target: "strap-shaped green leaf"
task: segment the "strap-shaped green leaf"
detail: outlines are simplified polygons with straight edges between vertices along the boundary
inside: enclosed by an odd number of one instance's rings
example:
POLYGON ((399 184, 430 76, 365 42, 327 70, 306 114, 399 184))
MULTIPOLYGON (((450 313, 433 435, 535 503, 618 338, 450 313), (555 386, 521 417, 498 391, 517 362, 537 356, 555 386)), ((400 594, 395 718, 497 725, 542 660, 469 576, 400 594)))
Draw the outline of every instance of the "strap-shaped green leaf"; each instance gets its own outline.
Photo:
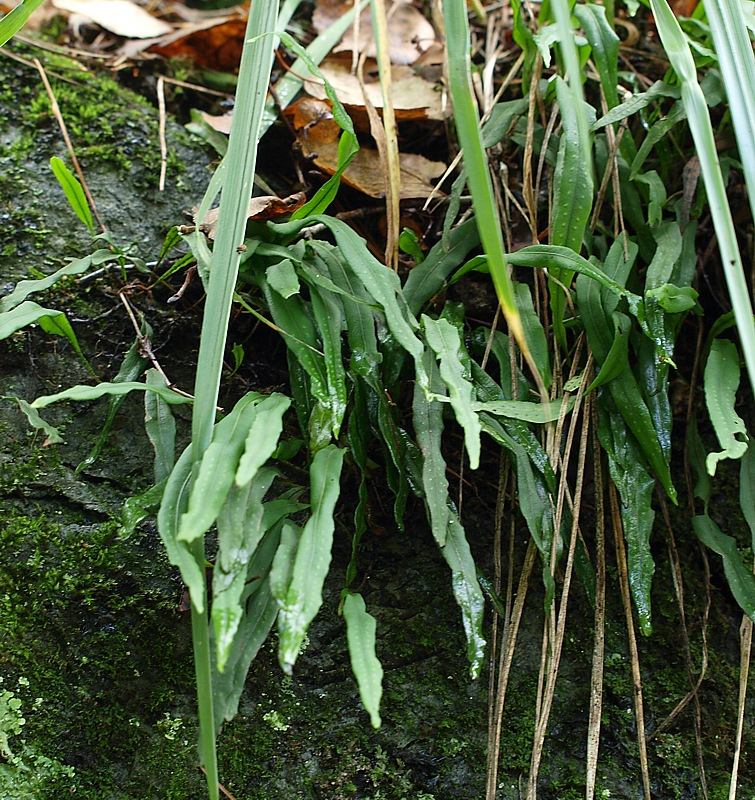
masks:
POLYGON ((708 547, 721 556, 727 581, 736 601, 751 620, 755 621, 755 576, 745 565, 734 538, 723 533, 716 523, 706 514, 695 516, 692 521, 694 530, 700 540, 708 547))
POLYGON ((450 402, 459 423, 463 428, 466 447, 472 470, 479 466, 480 448, 480 434, 481 428, 478 416, 473 407, 474 389, 466 375, 461 360, 463 346, 456 328, 444 319, 434 320, 423 314, 422 319, 428 343, 440 360, 440 375, 448 390, 450 402))
MULTIPOLYGON (((580 124, 580 118, 585 116, 584 102, 577 98, 572 88, 562 78, 556 77, 556 90, 562 122, 562 129, 554 178, 554 190, 552 218, 550 225, 552 245, 569 248, 578 254, 582 248, 582 241, 593 203, 592 162, 585 162, 585 152, 591 152, 590 144, 582 141, 581 137, 587 126, 580 124)), ((559 340, 566 344, 563 322, 566 299, 562 290, 558 289, 551 294, 554 328, 559 340)), ((574 272, 559 269, 554 266, 553 270, 557 279, 565 286, 570 286, 574 272)))
POLYGON ((582 26, 588 41, 592 49, 592 57, 598 72, 609 110, 618 105, 618 56, 620 40, 606 18, 606 8, 593 2, 574 5, 574 13, 582 26))
POLYGON ((651 505, 656 482, 645 468, 641 454, 628 428, 624 416, 606 399, 601 405, 598 433, 600 442, 608 457, 610 474, 619 491, 621 499, 621 514, 627 548, 627 563, 630 588, 642 631, 648 636, 652 631, 651 585, 655 567, 649 543, 655 515, 651 505))
POLYGON ((452 584, 454 595, 461 609, 463 624, 467 640, 467 654, 470 665, 470 673, 473 680, 477 677, 484 662, 485 648, 486 643, 482 631, 484 608, 484 598, 477 577, 476 568, 463 527, 455 515, 451 515, 445 545, 441 550, 442 554, 452 571, 452 584))
POLYGON ((366 610, 365 603, 361 595, 349 592, 344 599, 343 614, 347 629, 347 639, 352 669, 357 680, 362 701, 371 718, 371 723, 374 728, 380 727, 381 723, 379 708, 382 695, 382 684, 383 670, 375 651, 376 639, 376 621, 366 610))
POLYGON ((718 462, 727 458, 736 459, 741 458, 747 450, 748 437, 745 423, 735 410, 736 394, 740 380, 739 354, 733 342, 725 339, 715 339, 712 344, 704 372, 704 387, 706 403, 711 420, 722 451, 709 453, 706 460, 706 469, 711 476, 715 475, 718 462))
MULTIPOLYGON (((176 424, 169 404, 154 392, 145 392, 145 430, 155 452, 154 470, 155 478, 155 483, 159 483, 169 475, 174 465, 175 457, 175 444, 176 424)), ((147 385, 153 385, 166 386, 165 378, 155 369, 149 369, 146 374, 147 385)))
POLYGON ((368 293, 383 310, 388 328, 397 341, 414 359, 417 380, 423 388, 427 390, 427 378, 422 365, 423 346, 414 330, 419 326, 411 313, 402 294, 400 281, 396 273, 386 268, 369 252, 363 239, 343 222, 332 217, 317 215, 305 221, 300 220, 281 224, 268 224, 283 237, 294 236, 306 225, 321 223, 333 233, 345 264, 352 273, 362 284, 368 293))
POLYGON ((317 452, 310 466, 311 504, 311 515, 301 534, 291 568, 290 580, 285 582, 285 573, 278 575, 274 585, 271 577, 271 586, 280 606, 278 621, 279 639, 279 661, 285 672, 290 673, 298 655, 308 627, 322 605, 322 588, 330 563, 335 522, 333 517, 334 507, 340 493, 340 477, 345 450, 334 445, 328 445, 317 452))
MULTIPOLYGON (((269 576, 272 563, 280 542, 282 522, 270 527, 257 548, 248 566, 249 579, 244 588, 240 603, 244 611, 236 632, 233 645, 228 654, 224 671, 213 670, 213 690, 215 726, 218 730, 225 720, 230 721, 237 713, 239 700, 246 682, 249 666, 269 634, 278 612, 278 605, 270 590, 269 576)), ((212 651, 216 652, 217 648, 212 646, 212 651)))
POLYGON ((244 611, 241 601, 247 579, 249 563, 265 532, 263 521, 264 510, 262 501, 278 472, 271 468, 259 470, 243 487, 232 486, 217 520, 218 536, 218 548, 213 576, 213 594, 212 617, 215 637, 217 670, 224 671, 244 611))
POLYGON ((39 409, 64 400, 85 401, 97 399, 106 395, 116 396, 126 394, 132 391, 141 391, 154 392, 167 402, 174 405, 178 405, 192 403, 192 398, 178 393, 165 386, 153 385, 137 382, 112 383, 104 382, 94 386, 78 385, 58 393, 37 398, 33 401, 32 406, 39 409))
MULTIPOLYGON (((413 406, 413 424, 417 442, 423 456, 422 471, 422 488, 433 535, 437 544, 441 547, 445 545, 451 511, 449 506, 448 483, 446 476, 446 463, 441 450, 443 427, 443 404, 433 397, 429 397, 415 384, 413 406)), ((425 359, 432 395, 440 395, 445 393, 445 388, 432 352, 428 350, 425 359)))
POLYGON ((248 432, 244 446, 244 451, 239 462, 235 477, 235 484, 241 488, 252 479, 263 464, 272 456, 276 449, 283 429, 283 415, 290 406, 291 400, 286 396, 276 392, 263 399, 257 406, 256 413, 248 432))
POLYGON ((244 450, 247 435, 257 413, 256 407, 261 395, 255 392, 250 392, 238 402, 231 413, 214 427, 212 439, 201 458, 192 486, 187 509, 181 517, 177 536, 179 540, 190 542, 202 536, 215 521, 224 503, 234 480, 239 461, 244 450))
POLYGON ((74 260, 55 272, 40 279, 19 281, 11 293, 0 298, 0 313, 9 311, 27 299, 32 293, 44 291, 52 286, 62 277, 83 274, 91 267, 115 260, 118 257, 109 250, 102 249, 89 256, 74 260))
POLYGON ((166 483, 157 518, 157 527, 171 563, 180 569, 182 579, 189 591, 192 604, 199 613, 204 613, 206 606, 206 595, 207 589, 204 568, 204 563, 198 563, 186 542, 177 538, 180 517, 187 505, 192 471, 192 448, 190 444, 184 451, 176 463, 166 483))

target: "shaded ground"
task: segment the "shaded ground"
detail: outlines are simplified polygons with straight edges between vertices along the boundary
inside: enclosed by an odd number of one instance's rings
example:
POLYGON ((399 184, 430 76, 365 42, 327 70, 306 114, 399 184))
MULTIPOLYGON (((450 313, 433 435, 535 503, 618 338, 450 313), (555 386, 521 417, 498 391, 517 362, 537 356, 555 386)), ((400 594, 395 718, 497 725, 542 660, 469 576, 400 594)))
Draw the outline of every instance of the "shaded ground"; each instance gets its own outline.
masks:
MULTIPOLYGON (((0 614, 3 640, 0 644, 0 726, 17 761, 0 762, 0 797, 57 799, 71 796, 122 800, 203 798, 202 777, 196 768, 194 698, 189 621, 179 610, 181 587, 150 521, 124 540, 117 516, 122 500, 150 484, 151 454, 143 433, 140 401, 131 399, 122 407, 99 462, 78 475, 74 472, 102 428, 106 404, 52 407, 46 416, 65 431, 65 446, 46 447, 11 402, 0 402, 0 614)), ((386 669, 382 729, 371 731, 348 668, 344 628, 336 609, 349 550, 349 512, 344 510, 325 602, 292 680, 280 675, 272 640, 253 665, 238 717, 220 735, 220 776, 238 800, 303 798, 413 800, 481 797, 484 791, 487 684, 469 682, 463 633, 445 567, 424 524, 408 524, 406 533, 375 530, 366 538, 361 562, 367 579, 361 590, 378 621, 379 655, 386 669)), ((99 208, 119 242, 139 241, 142 258, 156 260, 163 234, 202 193, 211 157, 175 126, 169 126, 169 152, 174 153, 167 195, 156 194, 156 114, 149 106, 99 77, 61 103, 64 115, 95 108, 99 114, 83 119, 78 135, 91 138, 79 154, 99 208)), ((48 271, 91 247, 87 235, 67 206, 45 165, 64 150, 34 71, 0 57, 0 152, 0 285, 11 283, 30 268, 48 271)), ((563 800, 583 796, 584 741, 591 642, 591 611, 576 587, 562 675, 542 771, 542 797, 563 800)), ((713 799, 725 797, 735 715, 738 615, 716 571, 709 676, 702 688, 706 761, 713 799)), ((612 608, 607 634, 606 699, 599 779, 603 797, 641 798, 625 634, 620 609, 612 608)), ((656 635, 641 643, 650 730, 658 725, 688 690, 677 613, 660 531, 657 538, 656 635)), ((501 798, 515 799, 528 766, 538 665, 541 598, 534 589, 508 696, 501 757, 501 798)), ((117 275, 84 288, 70 284, 45 300, 68 311, 98 374, 112 375, 134 335, 115 295, 123 280, 117 275)), ((30 399, 89 378, 69 347, 35 329, 0 342, 1 393, 30 399)), ((196 292, 169 308, 167 287, 134 294, 134 305, 147 313, 161 360, 178 383, 190 388, 198 312, 196 292)), ((663 798, 700 798, 689 711, 650 744, 655 794, 663 798)), ((488 573, 496 486, 482 476, 464 508, 474 553, 488 573)), ((274 349, 266 348, 266 358, 248 361, 228 391, 286 383, 274 349)), ((699 659, 702 588, 686 586, 693 655, 699 659)), ((748 706, 742 798, 755 794, 749 753, 755 708, 748 706)), ((702 573, 689 531, 677 533, 691 580, 702 573)), ((489 455, 490 476, 498 457, 489 455)))

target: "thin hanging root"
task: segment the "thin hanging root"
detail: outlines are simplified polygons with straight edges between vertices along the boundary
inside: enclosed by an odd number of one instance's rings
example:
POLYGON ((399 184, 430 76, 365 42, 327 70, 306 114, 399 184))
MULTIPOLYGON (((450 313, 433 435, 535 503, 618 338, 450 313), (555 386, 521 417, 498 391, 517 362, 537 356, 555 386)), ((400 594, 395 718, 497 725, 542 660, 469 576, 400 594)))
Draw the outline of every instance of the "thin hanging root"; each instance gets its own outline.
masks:
POLYGON ((703 613, 702 626, 702 662, 699 676, 695 678, 686 618, 681 566, 665 497, 658 493, 667 531, 667 542, 672 572, 672 578, 680 614, 681 628, 685 650, 685 659, 691 689, 663 722, 647 739, 648 742, 671 723, 690 701, 694 701, 695 712, 694 719, 694 727, 701 791, 703 800, 707 800, 708 796, 702 745, 702 714, 699 700, 698 691, 707 672, 708 660, 707 635, 707 625, 710 606, 710 591, 706 592, 706 605, 703 613))
MULTIPOLYGON (((571 534, 557 621, 555 617, 555 600, 551 607, 550 619, 546 621, 546 631, 550 631, 550 636, 544 635, 543 658, 539 683, 535 731, 527 789, 527 800, 537 800, 537 780, 547 727, 556 685, 565 631, 569 595, 575 552, 578 545, 578 533, 590 420, 589 408, 592 400, 588 397, 586 404, 587 412, 583 417, 577 469, 577 483, 575 487, 571 534), (544 675, 545 682, 541 700, 540 686, 544 675)), ((558 508, 554 524, 554 544, 560 528, 560 514, 562 509, 567 467, 584 391, 588 385, 587 378, 591 371, 588 367, 585 371, 579 390, 565 447, 565 459, 561 473, 558 508)), ((550 566, 555 572, 555 552, 550 566)))
POLYGON ((633 681, 635 718, 644 796, 645 800, 651 800, 644 717, 644 707, 640 665, 632 613, 632 609, 625 547, 616 486, 611 482, 609 492, 620 588, 626 619, 633 681))
POLYGON ((526 596, 530 577, 537 557, 537 549, 532 539, 530 539, 520 577, 510 623, 506 629, 500 652, 495 710, 495 727, 493 739, 494 745, 488 752, 488 760, 486 794, 486 800, 495 800, 497 792, 497 775, 501 733, 506 692, 526 596))
POLYGON ((729 800, 736 800, 737 794, 738 771, 741 749, 744 717, 752 642, 753 622, 744 614, 740 629, 740 676, 738 706, 737 725, 734 754, 730 781, 729 800))
POLYGON ((587 737, 586 768, 586 789, 585 800, 593 800, 595 791, 602 710, 603 682, 605 643, 605 607, 606 597, 605 546, 605 516, 601 451, 597 436, 597 408, 595 404, 591 404, 593 430, 592 447, 594 455, 596 522, 596 589, 594 619, 595 630, 592 662, 590 706, 587 737))

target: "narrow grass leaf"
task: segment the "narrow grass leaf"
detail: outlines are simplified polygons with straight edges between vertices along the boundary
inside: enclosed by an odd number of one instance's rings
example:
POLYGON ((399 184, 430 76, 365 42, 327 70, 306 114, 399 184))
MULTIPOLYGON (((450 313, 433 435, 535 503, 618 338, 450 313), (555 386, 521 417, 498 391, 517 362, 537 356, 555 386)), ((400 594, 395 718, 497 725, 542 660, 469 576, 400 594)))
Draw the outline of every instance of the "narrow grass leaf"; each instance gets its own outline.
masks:
POLYGON ((526 338, 529 343, 533 359, 536 363, 546 389, 550 388, 552 380, 548 342, 542 323, 533 305, 530 289, 527 284, 517 281, 513 283, 515 296, 526 338))
POLYGON ((382 684, 383 670, 375 651, 376 639, 376 621, 366 610, 362 595, 349 592, 344 599, 343 615, 346 622, 348 646, 352 668, 358 684, 362 702, 370 715, 371 723, 374 728, 379 728, 381 724, 379 710, 382 693, 382 684))
POLYGON ((472 405, 474 398, 474 388, 467 376, 461 358, 462 352, 466 354, 456 328, 444 319, 434 320, 423 314, 422 320, 428 344, 436 354, 440 362, 440 375, 448 390, 450 402, 457 420, 464 430, 465 444, 470 461, 471 470, 479 466, 480 450, 480 434, 481 428, 479 418, 472 405))
POLYGON ((71 207, 80 220, 84 223, 92 234, 94 233, 94 224, 89 204, 81 184, 74 174, 68 169, 60 158, 53 156, 50 160, 51 168, 63 191, 71 207))
POLYGON ((333 515, 335 504, 340 493, 340 478, 345 450, 329 444, 316 453, 310 467, 311 515, 301 534, 291 570, 290 581, 283 592, 277 594, 280 610, 278 619, 279 639, 279 661, 285 672, 290 673, 298 655, 308 627, 322 605, 322 588, 331 560, 331 552, 335 523, 333 515))
POLYGON ((0 47, 4 46, 8 40, 21 30, 26 23, 33 12, 43 4, 44 0, 23 0, 20 4, 15 7, 7 14, 0 19, 0 47))
POLYGON ((715 475, 718 462, 727 459, 737 459, 742 457, 748 448, 748 437, 745 423, 735 410, 736 394, 740 381, 739 355, 733 342, 725 339, 715 339, 712 344, 704 372, 704 390, 707 409, 722 451, 709 453, 706 460, 706 469, 711 476, 715 475))
POLYGON ((466 3, 462 0, 444 0, 442 5, 446 28, 446 43, 448 55, 448 79, 457 133, 463 153, 463 160, 479 233, 483 248, 489 259, 491 275, 501 307, 509 327, 525 357, 529 359, 529 350, 519 318, 505 256, 501 225, 484 147, 478 113, 474 101, 471 77, 470 42, 466 3))

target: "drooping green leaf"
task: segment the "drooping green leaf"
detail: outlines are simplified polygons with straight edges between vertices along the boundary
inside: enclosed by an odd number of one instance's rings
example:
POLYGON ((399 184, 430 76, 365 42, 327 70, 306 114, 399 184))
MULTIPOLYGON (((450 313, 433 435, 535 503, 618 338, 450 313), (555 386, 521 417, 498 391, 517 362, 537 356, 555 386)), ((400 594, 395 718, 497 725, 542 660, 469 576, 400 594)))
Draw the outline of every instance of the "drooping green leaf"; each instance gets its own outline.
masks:
POLYGON ((263 522, 264 509, 262 501, 277 474, 276 470, 269 468, 259 471, 242 486, 232 486, 217 519, 218 539, 218 548, 213 576, 213 593, 212 618, 216 648, 216 664, 219 671, 224 671, 244 611, 241 601, 247 579, 249 564, 255 551, 266 531, 263 522))
POLYGON ((391 333, 397 341, 414 359, 417 379, 425 389, 427 385, 427 377, 422 366, 423 345, 415 334, 418 324, 407 307, 402 293, 399 279, 396 273, 386 268, 369 252, 363 239, 343 222, 331 217, 318 215, 307 220, 278 224, 268 223, 272 229, 284 237, 293 236, 306 225, 320 223, 326 226, 334 235, 345 265, 363 285, 369 294, 385 313, 386 322, 391 333))
POLYGON ((591 129, 594 133, 602 128, 621 121, 649 106, 661 97, 670 97, 678 100, 681 93, 678 86, 673 86, 662 81, 656 81, 646 92, 634 94, 621 104, 611 109, 607 113, 592 124, 591 129))
POLYGON ((521 401, 508 401, 504 400, 480 402, 476 401, 472 403, 472 408, 479 412, 486 412, 495 416, 500 416, 538 424, 543 424, 557 420, 565 406, 567 414, 573 407, 576 399, 572 397, 567 400, 558 399, 546 404, 521 401))
POLYGON ((272 265, 266 269, 266 275, 269 286, 285 299, 289 298, 291 295, 298 294, 300 290, 298 277, 290 259, 286 259, 272 265))
POLYGON ((188 588, 193 606, 202 614, 206 608, 206 596, 207 588, 205 579, 204 564, 197 561, 186 542, 177 538, 180 518, 187 506, 192 473, 192 448, 190 444, 177 461, 165 486, 157 518, 157 527, 171 563, 180 569, 183 582, 188 588))
POLYGON ((313 313, 319 329, 324 357, 327 381, 327 392, 324 402, 331 411, 330 427, 334 438, 338 438, 347 406, 346 372, 342 355, 342 332, 345 327, 345 317, 343 305, 339 296, 317 286, 310 286, 310 294, 313 313))
POLYGON ((106 395, 116 396, 126 394, 132 391, 142 391, 153 392, 161 397, 166 402, 175 405, 192 403, 193 399, 172 390, 165 386, 153 385, 136 382, 112 383, 104 382, 95 386, 79 385, 52 395, 48 395, 37 398, 33 401, 32 406, 37 409, 46 407, 56 402, 67 400, 84 401, 98 399, 106 395))
POLYGON ((55 444, 62 443, 63 439, 58 430, 58 429, 43 420, 36 409, 26 401, 21 398, 14 396, 0 396, 0 399, 14 401, 18 404, 20 410, 26 417, 29 423, 34 429, 43 431, 50 444, 55 444))
MULTIPOLYGON (((119 411, 127 396, 123 395, 109 397, 107 414, 98 439, 86 458, 79 463, 76 468, 77 474, 94 464, 99 457, 106 442, 119 411)), ((150 362, 143 354, 141 344, 137 338, 130 346, 113 381, 115 383, 136 381, 150 362)), ((141 334, 151 338, 152 332, 151 327, 143 321, 141 334)), ((167 477, 167 473, 172 469, 174 456, 172 454, 169 468, 161 480, 167 477)), ((145 398, 150 396, 151 392, 145 392, 145 398)))
POLYGON ((655 567, 649 543, 655 515, 651 505, 655 482, 644 466, 642 457, 623 416, 608 400, 602 402, 598 432, 600 442, 608 457, 609 471, 621 497, 621 514, 627 548, 627 563, 630 588, 637 612, 642 632, 648 636, 652 631, 651 585, 655 567))
POLYGON ((74 174, 70 172, 61 159, 55 156, 50 159, 51 168, 60 185, 71 207, 78 217, 87 227, 92 235, 94 232, 94 225, 90 207, 81 184, 74 174))
POLYGON ((256 413, 249 430, 235 476, 235 484, 241 488, 252 479, 260 468, 274 453, 278 445, 283 428, 283 416, 290 406, 290 398, 276 392, 262 400, 257 406, 256 413))
MULTIPOLYGON (((248 581, 245 585, 240 603, 244 611, 236 632, 233 645, 229 652, 224 671, 213 670, 213 691, 215 726, 219 729, 223 722, 232 720, 237 713, 239 700, 245 685, 249 666, 270 632, 278 612, 278 605, 271 592, 269 578, 272 562, 280 541, 282 523, 270 527, 257 548, 248 566, 248 581)), ((212 653, 217 650, 211 639, 212 653)))
POLYGON ((745 423, 735 410, 736 394, 740 380, 739 356, 736 347, 731 341, 724 339, 715 339, 712 344, 704 372, 704 385, 706 405, 722 450, 718 452, 710 452, 706 460, 706 469, 711 476, 715 475, 718 462, 727 458, 736 459, 741 458, 747 450, 748 437, 745 423))
MULTIPOLYGON (((158 484, 168 477, 174 465, 175 457, 175 446, 176 424, 169 404, 154 392, 145 392, 145 430, 155 452, 154 471, 155 483, 158 484)), ((154 369, 149 369, 146 374, 147 384, 165 386, 165 378, 154 369)))
MULTIPOLYGON (((433 397, 429 397, 415 384, 413 408, 413 424, 417 442, 423 457, 422 472, 422 488, 433 535, 439 547, 445 546, 451 512, 449 505, 448 482, 446 475, 446 462, 442 455, 443 411, 442 403, 433 397)), ((432 395, 441 395, 445 393, 445 388, 432 352, 428 350, 425 359, 432 395)))
POLYGON ((118 257, 109 250, 102 249, 89 256, 71 261, 70 263, 53 273, 43 278, 31 280, 23 280, 18 282, 11 293, 0 298, 0 312, 7 312, 19 305, 33 293, 47 290, 63 277, 83 274, 92 267, 114 260, 118 257))
POLYGON ((479 466, 480 448, 480 424, 479 419, 473 407, 474 391, 460 359, 463 346, 456 328, 444 319, 434 320, 423 314, 422 320, 428 343, 440 360, 440 376, 448 388, 450 403, 454 410, 457 420, 464 430, 466 447, 472 470, 479 466))
POLYGON ((362 595, 348 592, 345 597, 343 607, 343 615, 346 622, 348 646, 352 668, 358 683, 361 699, 371 718, 371 723, 374 728, 379 728, 381 724, 379 709, 382 693, 382 684, 383 670, 375 651, 376 637, 376 621, 366 610, 362 595))
POLYGON ((249 430, 256 416, 258 403, 261 396, 255 392, 250 392, 237 403, 232 412, 214 427, 212 439, 201 458, 193 482, 186 511, 182 514, 177 534, 178 540, 190 542, 202 536, 216 520, 232 485, 240 459, 244 451, 249 430))
POLYGON ((334 526, 333 511, 340 492, 340 476, 345 450, 329 444, 316 453, 310 467, 311 505, 311 515, 301 534, 290 571, 290 578, 286 583, 284 575, 279 577, 275 586, 271 583, 271 587, 280 607, 278 619, 279 639, 279 661, 285 672, 290 673, 298 655, 308 627, 322 605, 322 588, 330 563, 334 526))
POLYGON ((699 539, 709 548, 721 556, 727 581, 736 601, 751 620, 755 621, 755 576, 745 565, 734 538, 723 533, 716 523, 706 514, 693 517, 693 528, 699 539))
MULTIPOLYGON (((362 284, 343 262, 341 252, 336 248, 331 248, 326 242, 319 242, 310 249, 312 267, 323 275, 343 292, 341 296, 350 351, 350 369, 352 373, 363 376, 375 386, 379 383, 378 369, 383 357, 378 348, 375 326, 375 314, 379 313, 370 307, 370 299, 362 284)), ((303 266, 308 266, 308 260, 303 266)))
POLYGON ((160 506, 167 482, 166 478, 160 483, 152 486, 141 494, 127 498, 122 505, 120 517, 121 526, 120 537, 127 538, 133 534, 139 524, 149 517, 154 517, 160 506))
POLYGON ((476 568, 463 527, 455 515, 451 515, 445 544, 441 549, 442 554, 452 571, 452 586, 455 598, 461 609, 463 624, 467 640, 467 654, 470 665, 470 673, 473 680, 477 677, 484 662, 486 642, 482 632, 484 609, 484 598, 477 577, 476 568))

